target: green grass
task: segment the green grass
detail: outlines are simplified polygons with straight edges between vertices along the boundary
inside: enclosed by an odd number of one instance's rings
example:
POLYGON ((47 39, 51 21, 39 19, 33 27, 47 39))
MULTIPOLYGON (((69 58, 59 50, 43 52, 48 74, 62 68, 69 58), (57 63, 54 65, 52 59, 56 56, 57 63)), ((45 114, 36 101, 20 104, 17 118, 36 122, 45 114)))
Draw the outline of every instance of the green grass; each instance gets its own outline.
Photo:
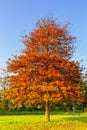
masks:
POLYGON ((43 111, 11 111, 1 110, 0 113, 0 115, 37 115, 35 114, 40 115, 44 115, 45 112, 43 111))
POLYGON ((46 122, 45 119, 44 115, 30 115, 32 116, 24 115, 26 116, 21 115, 19 116, 0 116, 0 130, 87 130, 87 116, 80 116, 80 117, 77 115, 73 116, 65 115, 60 116, 62 115, 57 116, 59 115, 51 115, 51 120, 50 122, 46 122))
MULTIPOLYGON (((45 111, 38 110, 26 111, 11 111, 1 110, 0 113, 0 115, 44 115, 45 111)), ((73 112, 57 111, 50 111, 50 114, 53 115, 58 115, 56 114, 61 115, 69 115, 67 114, 72 115, 73 115, 73 114, 73 112)), ((79 114, 79 112, 75 112, 74 114, 78 114, 77 115, 79 114)), ((80 114, 84 113, 85 115, 85 113, 81 111, 80 113, 82 113, 80 114)))

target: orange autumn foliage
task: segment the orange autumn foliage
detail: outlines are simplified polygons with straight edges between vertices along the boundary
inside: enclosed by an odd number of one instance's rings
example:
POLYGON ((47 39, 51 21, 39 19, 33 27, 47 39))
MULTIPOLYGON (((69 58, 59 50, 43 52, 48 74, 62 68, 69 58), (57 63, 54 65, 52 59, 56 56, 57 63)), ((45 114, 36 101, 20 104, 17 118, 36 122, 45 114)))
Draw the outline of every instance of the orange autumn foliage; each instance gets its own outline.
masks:
POLYGON ((57 24, 55 20, 48 17, 48 18, 43 19, 39 20, 36 24, 36 28, 26 36, 23 37, 23 40, 25 47, 21 55, 17 56, 12 60, 8 60, 7 65, 8 72, 11 73, 8 78, 9 88, 7 95, 7 99, 10 99, 13 103, 18 104, 27 104, 29 105, 37 103, 43 103, 45 104, 47 102, 51 103, 58 102, 77 101, 81 101, 83 100, 82 95, 82 88, 81 88, 79 83, 81 78, 81 69, 79 66, 78 62, 72 61, 71 59, 73 55, 74 51, 74 47, 75 37, 71 36, 71 35, 68 30, 68 26, 66 23, 65 25, 57 24))

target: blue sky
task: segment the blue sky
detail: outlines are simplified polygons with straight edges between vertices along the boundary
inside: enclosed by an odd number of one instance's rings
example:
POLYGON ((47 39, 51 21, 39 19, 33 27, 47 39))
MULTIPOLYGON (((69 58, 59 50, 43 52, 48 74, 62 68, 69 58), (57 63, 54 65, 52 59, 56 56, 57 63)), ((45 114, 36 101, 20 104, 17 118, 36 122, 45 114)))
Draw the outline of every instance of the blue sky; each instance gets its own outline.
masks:
POLYGON ((53 15, 54 17, 58 18, 59 22, 64 23, 67 21, 70 21, 71 25, 71 30, 70 28, 71 33, 77 37, 76 48, 77 46, 76 52, 76 56, 74 57, 78 60, 82 58, 84 59, 84 65, 87 66, 87 42, 86 44, 87 38, 87 0, 0 0, 0 68, 5 68, 6 64, 6 60, 7 61, 9 57, 12 57, 12 54, 16 54, 16 51, 20 52, 19 51, 24 48, 22 41, 21 43, 21 39, 20 35, 25 31, 26 33, 32 31, 33 28, 38 19, 42 18, 49 15, 53 15))

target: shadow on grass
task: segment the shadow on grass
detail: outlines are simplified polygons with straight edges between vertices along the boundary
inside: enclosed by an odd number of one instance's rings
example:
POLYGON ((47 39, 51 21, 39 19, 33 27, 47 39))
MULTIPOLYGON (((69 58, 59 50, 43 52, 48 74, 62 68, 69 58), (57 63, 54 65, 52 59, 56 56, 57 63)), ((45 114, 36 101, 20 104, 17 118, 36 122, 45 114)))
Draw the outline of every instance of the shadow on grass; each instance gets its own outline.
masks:
POLYGON ((57 115, 55 116, 51 116, 51 120, 50 123, 55 123, 53 122, 60 124, 60 123, 64 124, 72 122, 72 123, 76 122, 87 123, 87 116, 85 115, 80 115, 82 116, 76 115, 66 115, 62 116, 64 115, 58 115, 60 116, 57 115))
POLYGON ((84 123, 82 122, 87 123, 87 116, 74 116, 72 117, 66 117, 65 120, 72 121, 78 121, 84 123))

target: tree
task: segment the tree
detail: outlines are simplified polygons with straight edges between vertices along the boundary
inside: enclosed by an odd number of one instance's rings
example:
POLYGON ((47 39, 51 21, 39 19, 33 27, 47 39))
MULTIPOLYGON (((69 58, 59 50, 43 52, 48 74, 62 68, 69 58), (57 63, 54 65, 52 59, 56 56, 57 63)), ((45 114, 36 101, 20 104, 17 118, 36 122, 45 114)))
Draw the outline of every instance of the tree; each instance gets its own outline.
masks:
POLYGON ((6 81, 7 77, 6 79, 7 72, 5 72, 5 69, 1 69, 0 67, 0 109, 3 110, 8 110, 9 109, 11 105, 9 104, 11 104, 5 97, 5 93, 7 92, 8 86, 7 82, 6 81))
POLYGON ((27 35, 23 35, 23 40, 25 47, 21 54, 18 56, 14 56, 14 59, 9 59, 7 63, 7 69, 9 73, 10 74, 8 78, 9 86, 10 86, 7 94, 7 99, 11 100, 14 104, 26 104, 31 105, 39 103, 41 103, 45 105, 45 109, 46 119, 48 121, 50 121, 50 116, 49 112, 50 108, 50 103, 63 102, 67 102, 82 101, 82 89, 79 84, 79 83, 81 76, 81 69, 78 62, 75 62, 70 59, 72 58, 74 51, 74 47, 75 37, 71 36, 70 32, 68 30, 68 24, 60 25, 62 24, 57 24, 55 19, 48 17, 47 17, 38 21, 34 30, 27 35))
POLYGON ((84 109, 84 111, 87 111, 87 72, 86 72, 83 77, 82 84, 83 82, 84 91, 84 95, 85 99, 83 103, 84 109))

